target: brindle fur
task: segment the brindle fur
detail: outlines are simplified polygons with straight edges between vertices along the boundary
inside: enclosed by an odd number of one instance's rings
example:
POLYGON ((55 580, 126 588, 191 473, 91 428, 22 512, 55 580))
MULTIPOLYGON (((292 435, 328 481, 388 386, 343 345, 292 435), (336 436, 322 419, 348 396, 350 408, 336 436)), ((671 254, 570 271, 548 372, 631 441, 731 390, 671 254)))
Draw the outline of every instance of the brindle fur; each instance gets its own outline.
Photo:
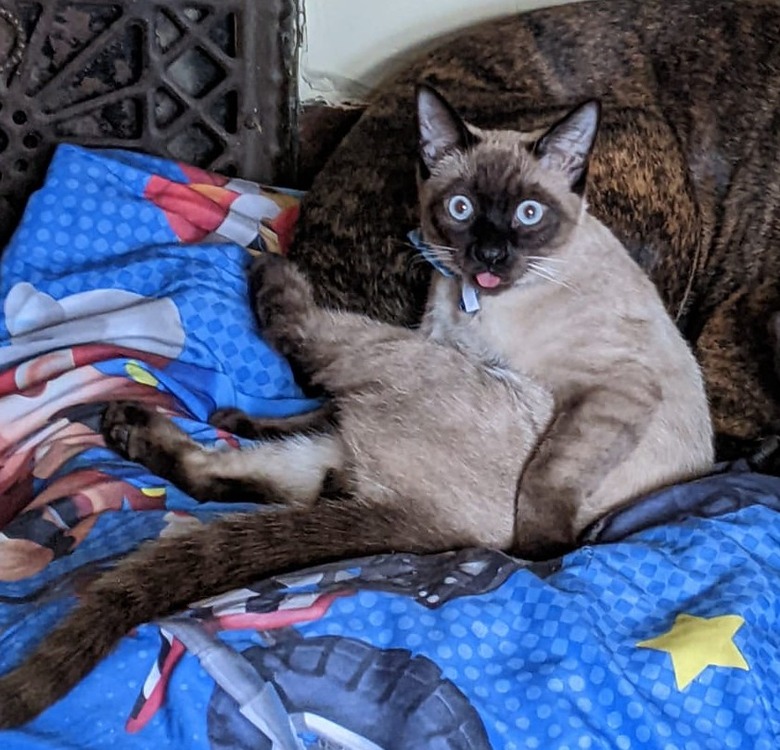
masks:
POLYGON ((657 291, 609 230, 585 211, 581 190, 598 122, 598 107, 587 103, 534 142, 518 132, 468 129, 435 93, 423 87, 418 97, 421 153, 425 163, 419 191, 426 239, 447 249, 442 259, 457 276, 436 278, 423 327, 418 331, 316 306, 310 284, 290 263, 268 253, 255 260, 252 285, 256 312, 266 338, 314 384, 333 396, 337 425, 315 414, 308 434, 262 440, 254 449, 215 455, 199 448, 167 419, 134 403, 115 403, 106 414, 103 430, 109 444, 169 475, 189 489, 242 482, 271 501, 316 502, 315 507, 234 516, 143 547, 88 587, 75 608, 19 668, 0 679, 0 728, 32 718, 81 679, 130 627, 265 575, 328 560, 395 549, 424 553, 471 545, 497 546, 524 556, 543 557, 572 545, 580 532, 596 518, 648 490, 707 471, 712 462, 711 429, 701 374, 692 354, 663 307, 657 291), (436 216, 452 191, 468 193, 480 208, 474 214, 475 241, 455 241, 463 228, 436 216), (487 269, 501 280, 501 288, 485 289, 476 316, 459 310, 460 276, 478 282, 487 269), (537 238, 520 226, 516 206, 529 195, 546 198, 552 222, 540 223, 537 238), (552 278, 532 274, 530 247, 556 269, 552 278), (291 450, 288 463, 266 459, 269 451, 291 450), (322 496, 335 474, 337 498, 322 496))
POLYGON ((589 196, 592 212, 609 226, 655 282, 668 309, 691 344, 704 371, 721 458, 740 456, 780 420, 780 401, 766 324, 771 313, 780 308, 780 43, 780 5, 774 0, 598 0, 530 12, 462 32, 419 58, 378 91, 367 110, 319 174, 307 196, 291 256, 310 272, 322 303, 362 312, 398 324, 416 324, 422 313, 431 270, 411 261, 415 252, 405 244, 406 232, 418 223, 412 168, 416 158, 411 100, 413 84, 424 78, 434 82, 467 118, 489 127, 532 129, 586 97, 600 98, 604 106, 602 128, 591 169, 589 196))

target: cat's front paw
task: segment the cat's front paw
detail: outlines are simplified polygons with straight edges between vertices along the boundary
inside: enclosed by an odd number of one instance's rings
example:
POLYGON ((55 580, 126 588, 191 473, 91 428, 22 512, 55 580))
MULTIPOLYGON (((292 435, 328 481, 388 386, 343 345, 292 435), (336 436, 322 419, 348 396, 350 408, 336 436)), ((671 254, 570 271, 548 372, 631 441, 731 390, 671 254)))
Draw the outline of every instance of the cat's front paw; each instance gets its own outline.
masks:
POLYGON ((289 341, 300 335, 300 330, 309 312, 315 304, 311 286, 303 274, 291 263, 279 255, 268 253, 263 253, 256 257, 250 270, 250 287, 256 316, 263 335, 269 344, 284 354, 296 346, 289 341))
POLYGON ((154 445, 151 439, 152 427, 159 415, 142 404, 130 401, 117 401, 109 404, 104 413, 101 423, 101 430, 106 446, 129 460, 142 462, 154 449, 154 445))

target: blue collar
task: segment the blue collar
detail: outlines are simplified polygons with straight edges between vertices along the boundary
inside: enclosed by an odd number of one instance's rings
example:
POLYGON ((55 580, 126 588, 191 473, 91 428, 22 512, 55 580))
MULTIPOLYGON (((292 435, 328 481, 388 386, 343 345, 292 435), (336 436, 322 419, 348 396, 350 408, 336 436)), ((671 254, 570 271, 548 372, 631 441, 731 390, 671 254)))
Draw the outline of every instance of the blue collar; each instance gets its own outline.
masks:
MULTIPOLYGON (((407 236, 411 243, 433 267, 437 271, 443 276, 447 278, 454 278, 455 274, 438 260, 431 248, 423 239, 420 229, 416 229, 409 232, 407 236)), ((480 310, 479 296, 478 291, 474 286, 465 280, 462 280, 460 309, 469 314, 474 314, 480 310)))

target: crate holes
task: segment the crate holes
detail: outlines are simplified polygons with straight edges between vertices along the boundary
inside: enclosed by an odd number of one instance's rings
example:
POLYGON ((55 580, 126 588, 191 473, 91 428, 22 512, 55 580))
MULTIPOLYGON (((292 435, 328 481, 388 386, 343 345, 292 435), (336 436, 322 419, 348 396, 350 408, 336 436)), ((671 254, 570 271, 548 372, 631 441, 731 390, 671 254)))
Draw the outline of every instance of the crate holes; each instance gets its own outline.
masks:
POLYGON ((35 131, 31 131, 24 135, 22 142, 25 148, 30 149, 36 149, 41 144, 42 140, 41 134, 35 131))
POLYGON ((209 32, 209 37, 220 49, 225 54, 229 57, 234 58, 237 56, 237 39, 238 35, 237 24, 237 16, 233 13, 228 13, 222 18, 215 22, 209 32))
POLYGON ((183 15, 190 21, 196 23, 201 23, 208 15, 208 10, 204 8, 194 7, 188 7, 183 9, 183 15))
POLYGON ((4 245, 23 210, 31 190, 42 181, 55 144, 62 142, 144 151, 209 169, 225 167, 227 173, 271 180, 276 172, 289 175, 291 132, 285 121, 275 133, 243 128, 244 121, 258 122, 266 108, 279 114, 279 100, 292 104, 286 81, 293 53, 289 39, 273 22, 251 29, 246 27, 252 5, 268 5, 270 16, 278 12, 279 24, 286 23, 293 0, 177 0, 170 2, 135 0, 17 0, 12 3, 23 24, 29 45, 25 52, 25 75, 2 75, 0 98, 0 249, 4 245), (251 37, 262 40, 245 47, 243 41, 251 37))
POLYGON ((220 83, 225 77, 225 73, 215 61, 200 48, 196 47, 188 50, 176 59, 169 67, 167 72, 172 82, 189 95, 199 99, 220 83))
POLYGON ((174 45, 183 36, 183 32, 171 17, 163 10, 158 12, 154 27, 155 41, 160 51, 164 53, 174 45))

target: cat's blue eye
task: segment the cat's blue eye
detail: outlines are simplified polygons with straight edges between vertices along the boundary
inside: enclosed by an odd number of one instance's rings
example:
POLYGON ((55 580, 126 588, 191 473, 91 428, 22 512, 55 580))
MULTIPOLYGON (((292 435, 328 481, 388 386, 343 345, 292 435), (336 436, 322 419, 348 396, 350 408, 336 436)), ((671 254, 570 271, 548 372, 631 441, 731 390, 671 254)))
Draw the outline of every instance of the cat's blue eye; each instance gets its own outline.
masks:
POLYGON ((458 221, 466 221, 473 215, 474 211, 473 205, 469 198, 463 195, 456 195, 451 197, 448 203, 448 210, 451 216, 458 221))
POLYGON ((545 212, 545 208, 540 202, 533 200, 523 200, 517 207, 515 214, 517 221, 524 226, 533 226, 539 223, 543 217, 545 212))

